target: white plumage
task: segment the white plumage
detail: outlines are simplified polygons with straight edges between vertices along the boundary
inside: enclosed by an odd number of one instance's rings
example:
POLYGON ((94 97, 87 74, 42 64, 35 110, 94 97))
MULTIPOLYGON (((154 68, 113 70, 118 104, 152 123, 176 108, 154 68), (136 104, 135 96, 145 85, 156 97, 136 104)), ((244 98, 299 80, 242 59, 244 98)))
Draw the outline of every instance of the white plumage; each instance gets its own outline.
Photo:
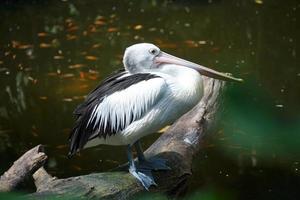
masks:
POLYGON ((159 48, 152 44, 143 43, 130 46, 126 50, 123 58, 123 62, 125 70, 120 71, 104 80, 100 85, 89 94, 84 102, 75 109, 77 120, 70 136, 70 150, 69 155, 71 156, 83 148, 87 148, 101 144, 114 145, 127 145, 127 152, 129 163, 129 172, 141 182, 143 186, 147 189, 152 185, 156 185, 150 170, 162 170, 171 169, 166 165, 166 161, 162 159, 154 160, 147 160, 144 156, 139 141, 142 137, 155 132, 172 123, 182 115, 188 111, 199 102, 203 94, 203 84, 201 74, 212 77, 227 80, 241 81, 241 79, 234 78, 230 76, 162 52, 159 48), (137 168, 131 152, 132 145, 136 146, 139 163, 137 168))
MULTIPOLYGON (((98 137, 88 142, 85 147, 92 147, 100 144, 117 145, 123 145, 132 144, 137 140, 149 134, 153 133, 174 122, 179 117, 192 108, 199 101, 203 94, 202 79, 199 73, 194 70, 187 68, 179 68, 176 75, 175 72, 172 76, 159 72, 152 72, 160 77, 158 78, 154 78, 146 81, 142 81, 129 87, 126 89, 112 94, 106 97, 100 104, 96 105, 89 121, 89 122, 96 118, 95 125, 99 127, 101 123, 105 124, 109 121, 111 121, 111 128, 114 129, 120 125, 126 128, 120 132, 108 138, 100 138, 98 137), (134 119, 132 123, 128 120, 131 113, 133 113, 133 117, 134 119)), ((178 66, 171 65, 165 67, 165 71, 168 68, 173 69, 178 66)))

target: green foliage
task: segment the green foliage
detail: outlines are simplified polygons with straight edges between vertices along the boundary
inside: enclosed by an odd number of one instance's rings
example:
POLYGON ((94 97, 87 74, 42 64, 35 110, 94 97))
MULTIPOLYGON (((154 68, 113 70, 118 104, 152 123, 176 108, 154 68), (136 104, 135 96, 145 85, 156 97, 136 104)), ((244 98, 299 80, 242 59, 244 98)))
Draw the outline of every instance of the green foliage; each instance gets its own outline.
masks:
POLYGON ((155 193, 156 194, 152 193, 150 193, 146 192, 148 193, 144 193, 140 195, 139 195, 133 199, 136 200, 166 200, 169 199, 165 196, 161 194, 155 193))
POLYGON ((224 200, 233 199, 228 197, 230 196, 223 195, 215 191, 207 189, 208 190, 199 191, 193 194, 186 198, 186 200, 224 200))
POLYGON ((0 193, 0 199, 7 200, 25 200, 29 198, 25 198, 24 195, 25 194, 17 193, 0 193))
MULTIPOLYGON (((183 196, 184 197, 178 197, 178 199, 193 200, 231 200, 233 199, 231 195, 230 194, 214 190, 210 188, 205 188, 200 191, 197 191, 191 194, 183 196)), ((155 194, 147 192, 148 193, 144 193, 135 198, 135 200, 167 200, 170 199, 166 196, 161 194, 155 193, 155 194)))
POLYGON ((250 155, 254 152, 263 160, 268 161, 276 156, 280 159, 291 159, 300 156, 300 152, 298 150, 300 143, 300 119, 297 114, 293 116, 283 105, 277 105, 275 99, 267 93, 270 93, 265 89, 260 88, 255 82, 247 81, 249 82, 238 86, 233 86, 228 89, 228 93, 226 97, 226 102, 224 106, 226 108, 226 112, 223 117, 223 122, 224 136, 225 140, 221 141, 224 149, 229 155, 234 156, 242 151, 247 151, 250 155), (228 148, 228 146, 235 146, 239 148, 228 148))

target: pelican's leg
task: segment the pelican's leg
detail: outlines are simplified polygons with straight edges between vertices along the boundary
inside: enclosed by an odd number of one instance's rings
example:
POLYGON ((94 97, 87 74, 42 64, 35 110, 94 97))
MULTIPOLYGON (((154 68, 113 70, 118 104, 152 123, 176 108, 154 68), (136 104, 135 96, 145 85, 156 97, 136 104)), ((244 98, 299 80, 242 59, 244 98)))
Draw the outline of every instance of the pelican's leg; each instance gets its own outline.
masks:
POLYGON ((131 147, 131 145, 128 145, 127 149, 127 153, 129 164, 129 172, 140 181, 146 190, 149 190, 149 187, 152 185, 156 185, 156 183, 155 183, 150 170, 141 170, 136 168, 132 154, 131 147))
POLYGON ((155 157, 153 158, 146 159, 143 152, 140 141, 139 140, 134 143, 137 153, 139 164, 138 163, 138 168, 146 170, 146 169, 155 170, 170 170, 170 166, 169 168, 166 164, 166 159, 158 158, 155 157))
POLYGON ((141 144, 141 143, 138 139, 134 144, 137 154, 139 163, 140 162, 145 162, 146 160, 146 158, 145 158, 141 144))

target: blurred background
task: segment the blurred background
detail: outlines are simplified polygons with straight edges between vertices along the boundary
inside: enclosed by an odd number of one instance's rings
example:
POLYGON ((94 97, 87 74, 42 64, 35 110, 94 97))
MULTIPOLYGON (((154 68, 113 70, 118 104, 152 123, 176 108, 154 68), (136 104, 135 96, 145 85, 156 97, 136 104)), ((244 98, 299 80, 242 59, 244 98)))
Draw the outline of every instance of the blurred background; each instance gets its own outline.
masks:
MULTIPOLYGON (((82 151, 81 155, 67 159, 69 133, 74 123, 73 110, 100 81, 113 71, 122 67, 122 54, 127 46, 140 42, 149 42, 172 54, 221 71, 229 72, 246 80, 243 84, 228 83, 218 122, 211 136, 195 159, 192 178, 185 197, 209 199, 300 199, 300 70, 297 52, 300 30, 296 20, 299 16, 300 2, 296 0, 279 1, 275 0, 115 0, 90 1, 70 0, 2 0, 0 4, 0 168, 1 175, 22 154, 37 144, 44 144, 49 158, 46 166, 49 173, 60 178, 109 170, 126 161, 126 156, 122 147, 101 146, 82 151)), ((144 147, 148 146, 160 135, 157 133, 143 140, 144 147)), ((34 191, 32 185, 26 185, 25 191, 34 191)))

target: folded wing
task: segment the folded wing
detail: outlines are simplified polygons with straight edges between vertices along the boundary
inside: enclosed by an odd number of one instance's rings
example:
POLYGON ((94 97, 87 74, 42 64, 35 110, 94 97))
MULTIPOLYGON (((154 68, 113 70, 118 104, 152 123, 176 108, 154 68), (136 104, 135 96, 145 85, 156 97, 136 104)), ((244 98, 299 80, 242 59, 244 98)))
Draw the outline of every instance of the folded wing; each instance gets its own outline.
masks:
POLYGON ((119 72, 106 79, 94 90, 90 93, 86 99, 74 112, 77 117, 76 123, 70 135, 70 150, 69 155, 72 155, 84 147, 85 144, 96 137, 101 137, 109 139, 108 137, 120 132, 133 122, 143 117, 161 98, 166 85, 164 79, 156 75, 148 73, 129 74, 125 71, 119 71, 119 72))

